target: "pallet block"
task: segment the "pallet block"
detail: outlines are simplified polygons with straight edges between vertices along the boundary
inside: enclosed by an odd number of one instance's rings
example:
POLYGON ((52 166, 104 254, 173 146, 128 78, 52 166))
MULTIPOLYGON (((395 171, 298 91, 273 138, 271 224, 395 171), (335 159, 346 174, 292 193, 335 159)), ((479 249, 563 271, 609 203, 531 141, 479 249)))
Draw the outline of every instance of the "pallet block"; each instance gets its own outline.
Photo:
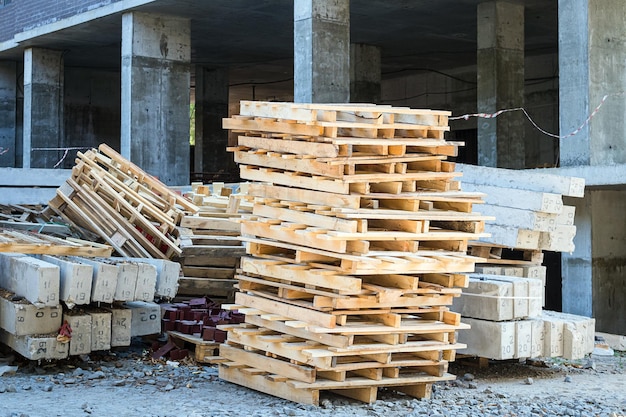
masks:
POLYGON ((169 340, 173 342, 181 349, 190 346, 192 346, 191 352, 193 352, 193 357, 197 363, 210 363, 215 356, 220 344, 215 342, 203 340, 201 337, 194 335, 190 335, 175 331, 168 331, 167 333, 169 340))

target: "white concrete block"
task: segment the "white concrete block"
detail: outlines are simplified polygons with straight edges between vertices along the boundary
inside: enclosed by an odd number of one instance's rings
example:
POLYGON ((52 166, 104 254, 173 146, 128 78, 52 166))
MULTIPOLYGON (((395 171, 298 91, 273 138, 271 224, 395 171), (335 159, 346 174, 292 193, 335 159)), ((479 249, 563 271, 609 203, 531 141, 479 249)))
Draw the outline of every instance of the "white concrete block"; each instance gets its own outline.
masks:
POLYGON ((32 303, 39 307, 48 306, 56 307, 59 303, 60 279, 60 274, 59 267, 33 257, 18 254, 0 253, 0 281, 3 288, 25 298, 32 303))
POLYGON ((460 353, 498 360, 511 359, 515 357, 516 342, 515 341, 515 322, 510 321, 498 322, 468 318, 464 318, 463 322, 470 325, 471 329, 458 332, 458 342, 467 344, 467 349, 459 351, 460 353))
POLYGON ((131 329, 131 336, 141 336, 161 333, 161 312, 158 304, 154 303, 140 301, 126 302, 124 306, 132 310, 131 329))
POLYGON ((462 191, 475 192, 481 192, 487 194, 483 199, 486 204, 507 207, 511 207, 540 212, 558 214, 562 212, 563 203, 562 196, 558 194, 516 189, 487 185, 482 185, 472 184, 461 177, 462 187, 462 191))
POLYGON ((574 197, 584 197, 585 182, 584 178, 563 176, 550 173, 545 173, 540 170, 517 170, 486 167, 462 164, 456 164, 456 171, 463 172, 462 183, 468 183, 490 185, 501 186, 499 187, 545 192, 564 195, 574 197))
POLYGON ((40 258, 45 261, 58 266, 60 270, 60 300, 64 302, 70 309, 77 305, 85 305, 90 303, 91 299, 91 292, 93 272, 93 266, 63 258, 45 255, 40 258))
POLYGON ((491 279, 492 276, 488 275, 479 276, 474 274, 470 276, 468 288, 465 288, 461 297, 456 297, 453 302, 452 310, 459 313, 464 317, 478 318, 488 320, 499 321, 512 320, 514 311, 513 302, 513 287, 511 283, 491 279))
POLYGON ((137 264, 129 262, 114 262, 118 270, 118 276, 114 300, 117 301, 130 301, 134 300, 138 273, 139 268, 137 264))
POLYGON ((481 214, 495 217, 495 220, 489 221, 489 223, 521 229, 550 232, 556 230, 558 214, 537 212, 509 207, 494 206, 486 204, 479 208, 481 214))
POLYGON ((64 314, 64 320, 66 320, 72 330, 71 339, 69 343, 69 355, 81 355, 90 353, 92 350, 92 316, 86 313, 71 312, 64 314))
POLYGON ((92 266, 93 270, 92 284, 91 301, 94 302, 100 302, 111 303, 113 302, 118 280, 118 267, 98 260, 86 258, 72 258, 72 259, 92 266))
POLYGON ((485 233, 489 233, 491 237, 484 237, 480 238, 480 242, 486 242, 505 246, 511 248, 536 250, 539 249, 539 239, 542 232, 529 230, 519 229, 514 227, 497 225, 488 223, 485 226, 485 233))
POLYGON ((111 313, 107 311, 89 311, 88 313, 92 319, 92 337, 91 350, 93 351, 108 350, 111 348, 111 313))
POLYGON ((156 296, 168 298, 172 298, 176 295, 178 288, 178 282, 180 275, 181 267, 179 263, 165 260, 158 259, 128 258, 129 260, 143 263, 147 263, 155 266, 157 273, 156 296))
POLYGON ((535 358, 544 356, 545 335, 544 328, 544 323, 542 319, 535 318, 530 319, 531 323, 531 329, 532 333, 531 340, 531 350, 530 357, 535 358))
POLYGON ((16 336, 0 329, 0 341, 10 347, 15 351, 27 359, 32 360, 45 360, 64 359, 68 357, 69 349, 69 343, 61 343, 56 340, 57 334, 16 336))
POLYGON ((592 353, 595 346, 595 319, 583 316, 551 311, 543 311, 543 319, 548 318, 552 320, 563 322, 563 352, 562 356, 567 359, 581 359, 587 354, 592 353))
POLYGON ((155 266, 147 263, 140 262, 137 263, 138 271, 135 291, 134 294, 134 300, 150 302, 154 301, 157 282, 157 270, 155 266))
POLYGON ((540 318, 544 321, 544 356, 551 357, 559 357, 563 356, 564 321, 544 315, 540 318))
POLYGON ((112 313, 111 332, 111 347, 130 346, 131 342, 131 332, 132 312, 130 309, 121 307, 114 307, 108 310, 112 313))
POLYGON ((528 358, 532 357, 532 322, 528 320, 520 320, 515 322, 515 331, 516 335, 515 338, 516 342, 515 353, 515 358, 528 358))
POLYGON ((61 325, 62 315, 62 310, 60 305, 38 308, 34 305, 26 301, 9 301, 8 294, 0 289, 0 328, 14 335, 19 336, 38 334, 48 334, 58 331, 61 325))
POLYGON ((558 215, 557 220, 557 225, 573 226, 574 225, 575 215, 575 206, 563 206, 563 208, 562 212, 558 215))
POLYGON ((559 225, 553 232, 541 232, 539 243, 539 249, 544 250, 560 252, 573 252, 575 248, 573 240, 576 234, 576 226, 567 226, 559 225))

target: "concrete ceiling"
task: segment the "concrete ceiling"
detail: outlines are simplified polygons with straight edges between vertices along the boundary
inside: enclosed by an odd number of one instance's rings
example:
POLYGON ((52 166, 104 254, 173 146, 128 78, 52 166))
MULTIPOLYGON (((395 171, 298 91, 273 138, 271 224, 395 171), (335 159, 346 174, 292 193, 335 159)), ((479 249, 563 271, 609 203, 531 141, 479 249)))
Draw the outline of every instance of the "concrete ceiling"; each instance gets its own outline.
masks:
MULTIPOLYGON (((192 62, 209 66, 230 68, 230 85, 290 85, 293 74, 293 0, 157 0, 135 10, 176 15, 192 19, 192 62)), ((351 0, 351 42, 377 45, 382 48, 382 77, 392 77, 412 71, 444 71, 451 68, 474 65, 476 60, 476 11, 478 0, 351 0)), ((121 13, 39 37, 23 43, 13 50, 0 53, 0 57, 19 58, 24 46, 35 45, 66 50, 65 61, 67 66, 86 67, 119 68, 121 44, 121 13)), ((557 0, 525 0, 526 51, 527 55, 557 52, 557 0)))

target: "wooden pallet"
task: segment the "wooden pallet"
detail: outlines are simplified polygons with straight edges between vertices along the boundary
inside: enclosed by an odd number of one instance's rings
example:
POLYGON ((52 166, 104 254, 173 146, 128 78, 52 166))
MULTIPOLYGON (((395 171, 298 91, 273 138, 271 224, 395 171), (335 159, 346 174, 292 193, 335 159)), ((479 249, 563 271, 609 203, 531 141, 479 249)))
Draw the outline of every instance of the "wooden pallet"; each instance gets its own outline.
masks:
POLYGON ((344 381, 321 381, 314 383, 308 383, 297 381, 259 369, 253 368, 234 362, 228 362, 219 364, 219 377, 224 380, 281 398, 304 404, 319 405, 321 392, 330 392, 368 403, 374 403, 377 399, 379 388, 386 388, 401 392, 416 398, 430 398, 432 391, 432 384, 435 382, 456 379, 454 375, 446 374, 440 378, 422 374, 403 376, 396 378, 384 378, 378 381, 363 377, 354 377, 348 378, 344 381))
POLYGON ((500 245, 491 244, 482 242, 470 242, 469 253, 474 256, 484 258, 486 264, 517 265, 523 266, 526 265, 540 265, 544 259, 543 250, 510 248, 500 245))
POLYGON ((208 363, 215 355, 220 344, 212 341, 205 341, 200 337, 196 335, 190 335, 174 331, 168 331, 167 333, 169 340, 173 342, 180 348, 190 348, 190 351, 193 352, 193 356, 196 362, 203 363, 208 363))
POLYGON ((121 256, 132 257, 150 257, 166 259, 179 255, 181 251, 173 234, 185 210, 193 212, 197 211, 197 207, 187 200, 169 189, 163 184, 138 168, 106 145, 100 145, 99 152, 94 149, 83 153, 79 152, 76 165, 72 171, 72 176, 57 190, 57 194, 49 203, 49 210, 69 224, 77 226, 96 234, 114 248, 121 256))
POLYGON ((36 233, 11 229, 0 229, 0 252, 12 252, 28 254, 42 254, 72 256, 97 257, 110 257, 114 248, 110 246, 70 238, 62 239, 40 233, 36 233))

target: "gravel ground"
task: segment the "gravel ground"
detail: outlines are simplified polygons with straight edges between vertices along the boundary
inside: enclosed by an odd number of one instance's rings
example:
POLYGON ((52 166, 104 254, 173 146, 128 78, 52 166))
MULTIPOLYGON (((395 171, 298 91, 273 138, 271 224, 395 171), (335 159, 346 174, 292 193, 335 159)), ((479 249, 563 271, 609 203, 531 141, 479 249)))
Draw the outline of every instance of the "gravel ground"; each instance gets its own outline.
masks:
POLYGON ((452 364, 450 371, 460 377, 456 381, 435 384, 432 400, 417 400, 392 391, 380 390, 378 401, 370 405, 330 394, 322 394, 320 407, 301 405, 257 392, 219 380, 214 366, 199 366, 192 363, 153 363, 145 358, 141 344, 135 344, 131 349, 52 363, 21 362, 17 372, 0 376, 0 416, 177 416, 331 416, 335 417, 352 416, 458 416, 626 416, 626 354, 617 352, 613 357, 596 356, 570 364, 558 360, 528 363, 496 362, 483 370, 458 363, 452 364))

